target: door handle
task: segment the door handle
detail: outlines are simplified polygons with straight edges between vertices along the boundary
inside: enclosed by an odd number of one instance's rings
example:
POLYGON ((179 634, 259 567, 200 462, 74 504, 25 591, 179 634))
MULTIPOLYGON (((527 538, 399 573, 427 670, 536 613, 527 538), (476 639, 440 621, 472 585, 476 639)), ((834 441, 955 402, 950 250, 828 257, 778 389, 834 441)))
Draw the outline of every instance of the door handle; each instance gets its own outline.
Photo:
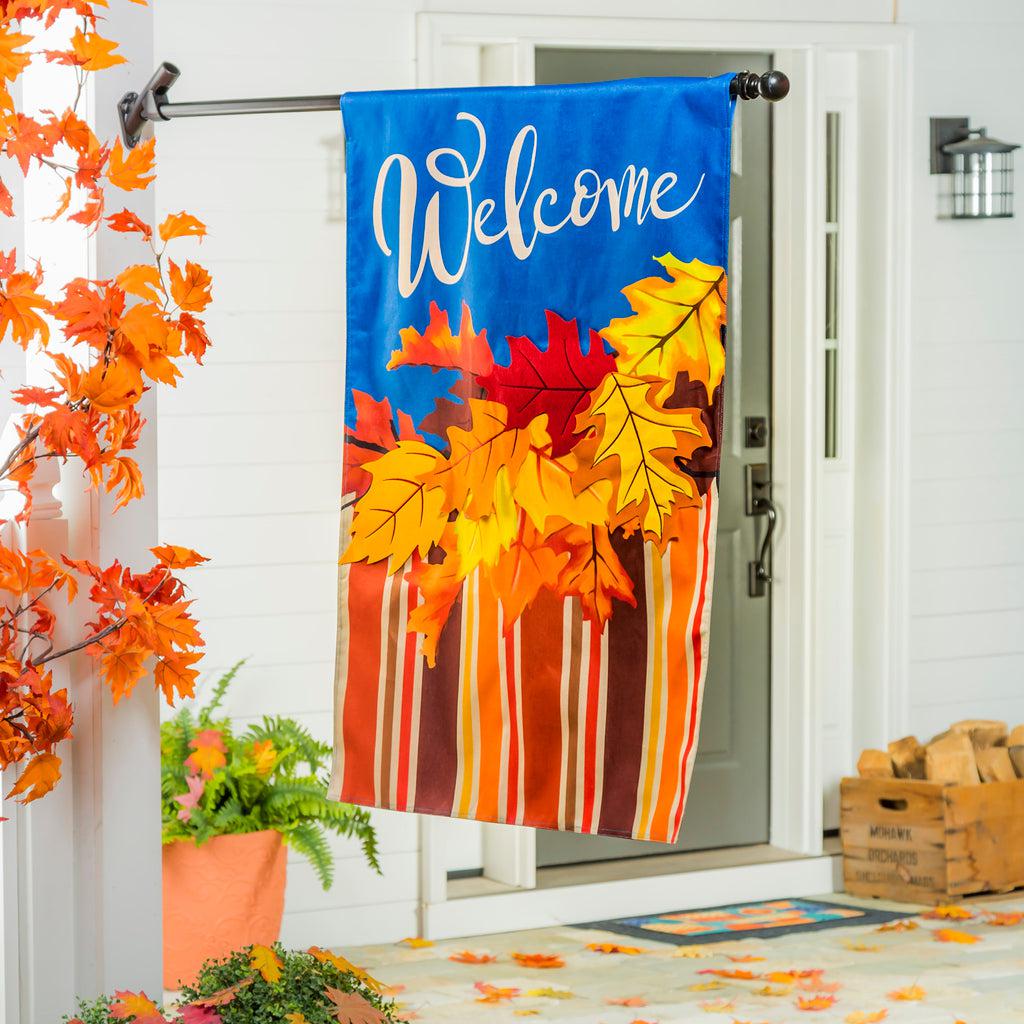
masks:
POLYGON ((777 509, 769 496, 770 488, 770 476, 766 462, 746 465, 746 514, 752 516, 767 516, 767 526, 756 559, 748 563, 748 596, 753 597, 766 597, 768 584, 772 582, 769 566, 772 539, 776 528, 778 517, 777 509))

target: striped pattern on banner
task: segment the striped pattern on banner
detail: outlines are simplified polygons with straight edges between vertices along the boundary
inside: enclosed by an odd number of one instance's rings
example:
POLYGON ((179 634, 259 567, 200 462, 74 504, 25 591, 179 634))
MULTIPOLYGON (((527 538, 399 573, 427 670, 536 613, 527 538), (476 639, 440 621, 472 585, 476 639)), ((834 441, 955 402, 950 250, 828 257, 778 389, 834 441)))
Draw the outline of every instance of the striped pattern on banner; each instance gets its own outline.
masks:
POLYGON ((585 618, 578 600, 543 590, 507 634, 503 634, 501 604, 478 572, 466 579, 440 640, 435 668, 427 667, 407 622, 419 596, 404 570, 388 576, 386 563, 342 565, 340 575, 336 750, 332 795, 361 804, 490 821, 671 842, 678 837, 694 760, 706 664, 717 498, 714 484, 699 508, 679 510, 680 534, 662 553, 639 537, 614 540, 616 552, 636 584, 637 608, 620 603, 602 631, 585 618))

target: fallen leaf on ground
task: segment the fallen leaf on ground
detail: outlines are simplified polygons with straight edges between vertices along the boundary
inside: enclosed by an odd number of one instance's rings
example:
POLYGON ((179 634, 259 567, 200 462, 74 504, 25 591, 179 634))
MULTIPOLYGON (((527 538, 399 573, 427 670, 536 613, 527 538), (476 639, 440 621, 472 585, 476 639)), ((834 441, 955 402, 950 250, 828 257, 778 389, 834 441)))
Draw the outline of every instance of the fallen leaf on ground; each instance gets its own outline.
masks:
POLYGON ((482 964, 495 962, 498 958, 494 955, 486 954, 480 954, 465 950, 451 954, 448 959, 454 962, 466 964, 482 964))
POLYGON ((791 985, 800 979, 819 977, 824 972, 820 969, 808 970, 798 970, 793 969, 786 971, 772 971, 764 973, 760 976, 763 980, 773 983, 785 985, 791 985))
POLYGON ((802 990, 820 993, 833 993, 838 991, 843 986, 838 982, 826 983, 818 976, 813 977, 797 979, 796 986, 802 990))
POLYGON ((801 1011, 819 1011, 831 1008, 835 1004, 836 1000, 835 996, 831 995, 818 995, 809 997, 799 996, 796 1001, 796 1008, 801 1011))
POLYGON ((250 956, 250 966, 261 974, 265 981, 272 984, 278 982, 281 976, 282 962, 275 952, 267 946, 256 944, 251 947, 250 956))
POLYGON ((759 976, 752 971, 741 969, 703 969, 697 973, 735 980, 757 980, 759 976))
POLYGON ((517 1009, 513 1011, 513 1015, 521 1017, 534 1016, 540 1016, 540 1011, 531 1007, 526 1009, 517 1009))
POLYGON ((844 1019, 845 1024, 877 1024, 885 1019, 888 1015, 888 1010, 884 1008, 875 1012, 857 1011, 848 1014, 844 1019))
POLYGON ((888 993, 888 998, 894 1001, 919 1001, 924 999, 926 995, 926 991, 918 985, 914 984, 888 993))
POLYGON ((341 1024, 386 1024, 387 1019, 384 1014, 359 994, 354 992, 347 992, 328 986, 323 990, 333 1005, 329 1012, 341 1024))
POLYGON ((691 958, 695 959, 700 958, 708 958, 716 954, 708 945, 691 945, 681 947, 671 955, 674 957, 681 958, 691 958))
POLYGON ((533 953, 533 954, 513 952, 511 956, 522 967, 538 969, 546 969, 561 968, 565 966, 564 958, 556 954, 533 953))
POLYGON ((755 995, 771 997, 780 997, 787 996, 791 993, 791 988, 786 986, 775 987, 771 985, 766 985, 761 988, 754 991, 755 995))
POLYGON ((648 952, 645 948, 621 945, 614 943, 589 943, 586 948, 594 952, 605 954, 639 955, 648 952))
POLYGON ((399 944, 405 945, 413 949, 428 948, 433 946, 435 942, 419 937, 408 937, 399 941, 399 944))
POLYGON ((510 1000, 520 995, 520 989, 512 987, 498 987, 485 982, 476 982, 474 988, 481 994, 477 1001, 483 1003, 499 1003, 506 1000, 510 1000))
POLYGON ((608 997, 603 1001, 608 1005, 630 1007, 642 1007, 647 1005, 646 1000, 638 996, 630 997, 608 997))
POLYGON ((880 945, 874 945, 861 942, 857 942, 850 940, 845 940, 842 945, 849 950, 860 952, 880 952, 884 947, 880 945))
POLYGON ((922 913, 920 916, 927 919, 952 920, 969 920, 974 918, 975 914, 966 908, 958 905, 940 905, 927 912, 922 913))
POLYGON ((557 989, 550 987, 527 990, 527 997, 562 1000, 574 998, 575 994, 571 991, 566 989, 557 989))
POLYGON ((710 1013, 720 1013, 729 1012, 733 1010, 735 1006, 735 999, 723 999, 705 1001, 698 1004, 701 1010, 710 1013))
POLYGON ((899 932, 915 930, 920 927, 917 922, 909 919, 899 919, 885 923, 874 929, 878 932, 899 932))
POLYGON ((727 955, 732 962, 739 963, 763 962, 766 958, 761 956, 747 954, 743 955, 727 955))
POLYGON ((689 991, 697 992, 712 991, 727 987, 725 983, 718 980, 708 982, 698 983, 689 986, 689 991))
POLYGON ((1021 924, 1024 919, 1024 912, 1000 912, 990 911, 985 913, 985 924, 992 926, 1012 927, 1021 924))
POLYGON ((934 939, 941 942, 964 944, 973 944, 981 941, 981 937, 976 935, 959 930, 953 929, 938 929, 933 934, 934 939))

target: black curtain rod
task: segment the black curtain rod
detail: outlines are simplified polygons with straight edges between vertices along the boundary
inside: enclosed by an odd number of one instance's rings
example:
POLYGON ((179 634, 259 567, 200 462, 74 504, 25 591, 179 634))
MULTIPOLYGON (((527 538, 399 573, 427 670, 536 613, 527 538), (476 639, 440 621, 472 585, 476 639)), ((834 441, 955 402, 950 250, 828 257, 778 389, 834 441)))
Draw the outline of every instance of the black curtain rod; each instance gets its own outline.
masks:
MULTIPOLYGON (((180 77, 180 69, 168 62, 163 62, 140 93, 127 92, 118 103, 118 111, 124 144, 130 149, 139 142, 146 121, 166 121, 178 118, 246 114, 288 113, 324 111, 338 111, 341 95, 257 98, 173 103, 168 101, 169 90, 180 77)), ((742 100, 761 98, 774 102, 788 95, 790 85, 788 77, 781 71, 773 70, 762 74, 746 71, 736 73, 730 84, 730 96, 742 100)))

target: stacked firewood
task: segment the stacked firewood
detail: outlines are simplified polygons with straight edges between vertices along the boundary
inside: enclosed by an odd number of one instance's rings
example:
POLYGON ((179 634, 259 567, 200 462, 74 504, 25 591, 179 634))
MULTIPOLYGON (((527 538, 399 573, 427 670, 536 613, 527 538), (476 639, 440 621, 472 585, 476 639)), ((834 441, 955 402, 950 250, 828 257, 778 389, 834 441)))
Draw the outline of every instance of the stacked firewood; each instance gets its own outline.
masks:
POLYGON ((858 760, 858 774, 863 778, 892 778, 915 779, 962 785, 1007 781, 1024 778, 1024 724, 1009 730, 1005 722, 989 720, 962 720, 922 745, 914 735, 888 743, 888 750, 865 749, 858 760))

